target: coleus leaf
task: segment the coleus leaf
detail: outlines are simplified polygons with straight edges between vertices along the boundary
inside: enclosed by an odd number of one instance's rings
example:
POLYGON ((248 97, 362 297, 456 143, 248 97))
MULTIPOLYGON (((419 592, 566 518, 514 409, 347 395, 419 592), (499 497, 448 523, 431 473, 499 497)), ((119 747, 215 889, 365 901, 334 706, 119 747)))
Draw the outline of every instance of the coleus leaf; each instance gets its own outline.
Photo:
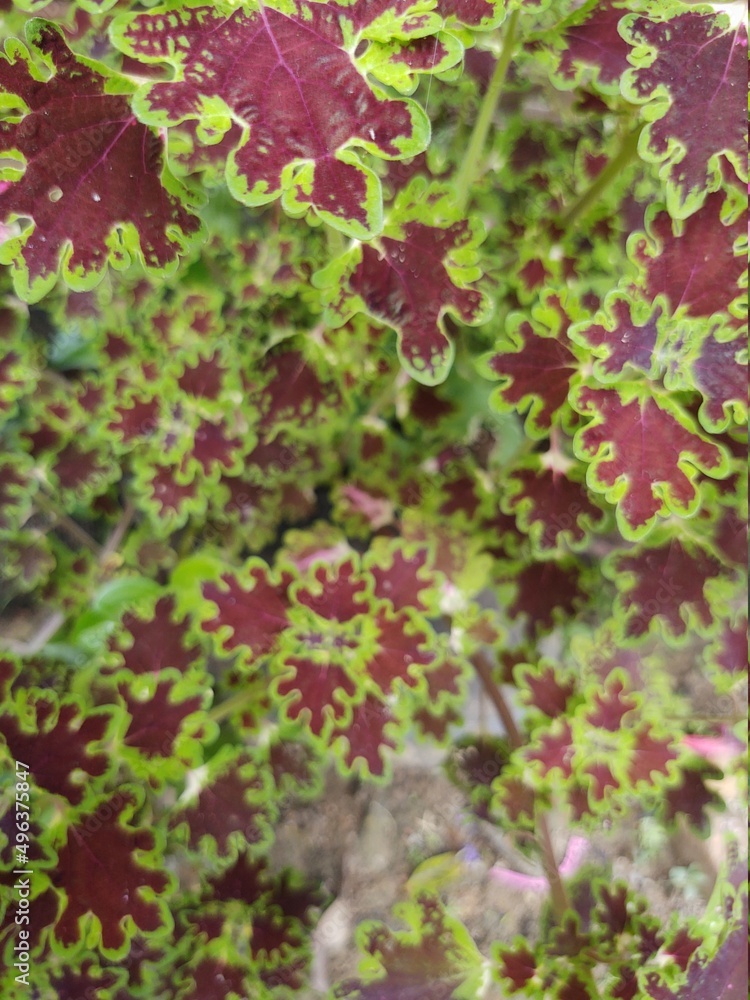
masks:
POLYGON ((690 540, 655 536, 652 541, 643 543, 634 553, 614 554, 604 570, 618 582, 618 604, 624 612, 623 629, 628 638, 642 637, 659 623, 674 637, 686 636, 689 628, 705 634, 716 626, 715 613, 707 595, 707 584, 725 577, 725 569, 715 556, 690 540))
POLYGON ((186 839, 189 848, 193 851, 213 850, 220 856, 229 854, 239 847, 245 850, 249 844, 255 853, 267 847, 271 839, 270 823, 276 816, 264 772, 252 755, 244 753, 230 755, 218 754, 206 767, 198 771, 170 817, 170 829, 175 829, 180 839, 186 839))
POLYGON ((65 892, 66 903, 55 925, 55 935, 62 945, 69 947, 79 944, 89 933, 82 923, 94 918, 100 928, 102 950, 113 955, 122 954, 135 927, 146 933, 154 933, 169 923, 164 897, 171 878, 163 871, 155 869, 152 854, 156 844, 155 834, 144 827, 134 827, 129 819, 140 804, 136 791, 125 786, 101 804, 97 810, 82 817, 68 829, 67 842, 59 851, 57 867, 52 877, 54 886, 65 892))
POLYGON ((426 385, 434 385, 445 380, 453 362, 454 347, 444 325, 448 312, 463 323, 473 325, 485 321, 489 311, 488 300, 475 285, 481 274, 477 264, 476 248, 482 240, 477 225, 469 220, 458 218, 450 189, 429 186, 424 178, 416 178, 396 199, 389 211, 382 236, 371 244, 358 244, 315 275, 314 282, 323 292, 327 320, 335 326, 344 325, 356 312, 365 312, 397 332, 398 354, 404 367, 415 380, 426 385))
POLYGON ((721 183, 721 157, 726 157, 742 179, 747 180, 746 82, 747 30, 740 13, 733 24, 726 13, 712 17, 701 11, 685 11, 663 21, 630 15, 623 25, 623 35, 635 48, 631 58, 636 67, 623 77, 624 93, 629 100, 646 105, 641 112, 649 123, 643 133, 640 149, 641 156, 662 165, 661 175, 666 183, 667 205, 670 214, 677 218, 689 216, 705 201, 707 190, 715 190, 721 183))
POLYGON ((177 616, 174 595, 165 595, 158 599, 149 615, 142 616, 129 610, 122 618, 121 631, 110 640, 109 649, 119 654, 116 664, 111 667, 106 666, 101 669, 104 675, 123 669, 135 675, 159 673, 167 668, 173 668, 185 674, 190 668, 201 664, 201 649, 188 639, 188 621, 185 616, 177 616))
POLYGON ((282 205, 292 215, 301 215, 310 207, 329 224, 360 240, 378 233, 382 225, 382 198, 376 173, 362 165, 354 146, 388 159, 401 159, 423 151, 429 138, 429 123, 423 111, 412 101, 391 99, 370 84, 354 65, 351 57, 373 20, 381 13, 380 4, 321 4, 295 0, 273 7, 263 3, 234 8, 229 5, 171 5, 146 14, 122 17, 113 27, 113 39, 124 52, 144 62, 170 62, 175 68, 174 80, 145 85, 134 103, 140 117, 154 125, 173 125, 192 117, 202 122, 199 139, 228 131, 231 119, 242 126, 242 136, 227 160, 227 182, 234 197, 248 205, 262 205, 282 195, 282 205))
POLYGON ((661 984, 655 975, 647 979, 647 996, 659 1000, 705 1000, 718 995, 724 1000, 743 1000, 747 992, 748 972, 747 928, 748 922, 748 887, 745 861, 741 863, 728 874, 721 872, 708 906, 708 911, 721 914, 723 920, 718 947, 688 947, 687 981, 680 986, 679 993, 661 984))
POLYGON ((621 75, 631 66, 628 59, 631 47, 617 28, 626 12, 624 5, 613 0, 603 0, 594 4, 585 4, 573 12, 563 24, 561 35, 563 48, 559 55, 555 79, 559 86, 570 88, 592 83, 598 90, 619 95, 621 75))
POLYGON ((45 82, 22 43, 8 42, 6 56, 0 59, 0 86, 17 97, 0 126, 0 151, 23 162, 22 169, 5 167, 2 176, 9 181, 0 194, 0 216, 5 220, 30 217, 33 225, 3 244, 0 260, 11 265, 18 294, 30 301, 37 301, 54 285, 60 268, 67 282, 77 289, 90 288, 101 279, 108 261, 121 269, 135 256, 149 270, 160 275, 175 268, 179 254, 186 252, 201 232, 193 197, 173 178, 165 166, 162 139, 135 119, 129 104, 130 85, 95 62, 74 57, 58 28, 48 22, 33 20, 27 27, 28 43, 53 72, 45 82))
POLYGON ((686 518, 694 513, 700 503, 695 484, 698 472, 720 479, 728 473, 728 458, 722 448, 702 435, 687 412, 665 396, 653 394, 649 385, 630 383, 618 389, 605 389, 583 384, 574 396, 574 405, 581 414, 592 417, 591 421, 576 434, 575 443, 577 454, 590 464, 587 476, 588 486, 617 505, 617 522, 624 537, 641 537, 652 528, 658 517, 674 513, 686 518))
POLYGON ((720 433, 735 424, 744 426, 747 422, 748 397, 747 335, 740 322, 736 321, 728 327, 721 323, 710 323, 706 330, 696 330, 694 324, 680 324, 674 348, 679 353, 664 382, 667 388, 696 388, 704 398, 698 413, 699 422, 711 433, 720 433))
POLYGON ((481 365, 486 376, 502 379, 502 383, 492 396, 492 404, 501 410, 515 410, 527 414, 525 425, 527 433, 537 439, 546 436, 551 426, 563 418, 570 388, 578 374, 580 362, 568 334, 571 320, 567 305, 553 292, 545 297, 544 302, 533 309, 530 317, 518 313, 509 318, 505 341, 499 344, 497 350, 482 358, 481 365))
POLYGON ((220 585, 208 583, 203 586, 204 596, 215 603, 219 614, 201 624, 205 632, 222 632, 222 647, 229 651, 243 644, 256 656, 270 652, 279 634, 289 626, 287 590, 294 576, 284 570, 278 582, 268 576, 264 562, 248 564, 245 575, 253 585, 248 589, 236 575, 225 574, 220 585))
POLYGON ((703 206, 686 220, 674 220, 657 206, 648 210, 646 218, 646 238, 635 233, 628 243, 629 254, 642 271, 646 294, 652 300, 664 295, 672 314, 685 313, 691 316, 711 316, 715 313, 733 311, 738 295, 746 299, 742 286, 747 267, 747 242, 746 206, 718 191, 708 195, 703 206))
POLYGON ((557 452, 550 451, 544 454, 534 456, 508 471, 504 487, 503 507, 509 513, 515 514, 519 530, 528 534, 534 546, 543 552, 566 544, 574 549, 587 545, 590 530, 601 527, 606 515, 593 501, 585 483, 585 468, 557 452))
POLYGON ((468 1000, 479 995, 484 969, 484 962, 471 937, 460 922, 448 914, 437 898, 422 894, 413 901, 399 907, 396 912, 409 929, 405 931, 392 931, 382 924, 361 924, 358 933, 358 943, 369 958, 366 969, 360 978, 348 980, 335 988, 333 995, 339 1000, 432 1000, 468 1000))
POLYGON ((111 727, 112 715, 109 710, 82 713, 80 704, 70 699, 58 704, 57 699, 45 692, 23 691, 18 696, 23 700, 18 704, 7 703, 0 714, 0 733, 12 757, 28 764, 31 775, 38 786, 65 798, 75 806, 83 801, 88 788, 75 779, 84 773, 90 779, 103 777, 110 769, 113 763, 100 747, 91 748, 106 738, 111 727), (32 718, 35 722, 29 731, 28 720, 32 718))
POLYGON ((626 293, 616 292, 606 298, 602 309, 594 318, 595 322, 585 321, 572 327, 570 334, 572 340, 589 348, 596 359, 593 364, 593 372, 598 381, 605 383, 615 381, 634 374, 630 369, 642 372, 652 379, 660 376, 663 363, 658 355, 657 342, 663 341, 664 335, 660 336, 659 321, 661 310, 648 307, 644 310, 641 303, 626 293))

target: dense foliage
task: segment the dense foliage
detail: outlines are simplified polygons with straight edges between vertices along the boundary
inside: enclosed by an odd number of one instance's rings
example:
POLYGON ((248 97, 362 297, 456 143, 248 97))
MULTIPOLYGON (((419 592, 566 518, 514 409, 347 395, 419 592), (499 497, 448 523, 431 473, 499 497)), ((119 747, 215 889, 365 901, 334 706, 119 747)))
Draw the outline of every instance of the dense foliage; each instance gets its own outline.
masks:
POLYGON ((245 0, 236 3, 20 0, 0 4, 4 52, 0 57, 0 512, 2 644, 0 659, 0 847, 6 888, 1 899, 2 996, 71 1000, 287 998, 307 990, 314 926, 330 901, 305 872, 279 871, 268 861, 276 822, 290 802, 319 796, 327 767, 363 782, 388 782, 398 752, 414 740, 445 748, 448 771, 479 820, 516 832, 519 851, 538 856, 550 885, 550 916, 534 935, 481 951, 427 878, 414 883, 392 924, 360 927, 361 973, 330 993, 341 1000, 470 1000, 513 995, 562 999, 743 997, 746 904, 742 868, 728 859, 703 918, 657 920, 634 888, 595 871, 568 882, 551 847, 546 816, 553 809, 575 837, 634 812, 709 834, 724 776, 744 795, 742 714, 737 707, 746 669, 746 34, 741 3, 713 7, 668 0, 245 0), (505 736, 474 732, 464 721, 466 690, 478 682, 502 717, 505 736), (14 881, 17 870, 32 872, 26 896, 14 881))

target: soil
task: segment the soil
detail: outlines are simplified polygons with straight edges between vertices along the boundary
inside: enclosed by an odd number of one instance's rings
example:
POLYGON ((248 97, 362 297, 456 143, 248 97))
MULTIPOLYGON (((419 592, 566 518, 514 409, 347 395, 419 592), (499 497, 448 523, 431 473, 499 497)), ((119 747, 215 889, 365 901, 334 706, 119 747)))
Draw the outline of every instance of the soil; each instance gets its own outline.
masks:
MULTIPOLYGON (((315 933, 311 985, 300 1000, 319 998, 336 982, 356 974, 361 956, 356 949, 355 930, 362 921, 375 920, 398 926, 392 912, 394 905, 408 898, 407 881, 418 863, 432 856, 473 846, 476 859, 460 864, 458 877, 446 885, 442 895, 450 911, 466 924, 481 952, 488 958, 493 941, 510 942, 519 933, 534 941, 546 898, 540 891, 514 891, 488 874, 494 864, 532 873, 526 858, 514 849, 512 837, 470 815, 463 794, 449 781, 439 766, 440 754, 424 755, 414 749, 394 761, 393 781, 385 787, 346 782, 332 770, 322 797, 312 803, 288 807, 279 824, 272 862, 277 866, 291 865, 321 881, 333 898, 315 933)), ((725 834, 743 838, 744 818, 736 788, 721 788, 735 806, 715 816, 711 837, 705 840, 683 828, 655 845, 644 843, 644 818, 634 814, 596 832, 587 846, 586 861, 611 877, 624 880, 648 900, 653 915, 665 920, 676 911, 686 916, 703 913, 725 850, 725 834), (693 864, 692 877, 684 883, 670 873, 693 864)), ((565 828, 555 829, 553 819, 552 832, 558 859, 564 855, 567 838, 565 828)), ((503 992, 494 985, 484 1000, 502 1000, 503 992)))

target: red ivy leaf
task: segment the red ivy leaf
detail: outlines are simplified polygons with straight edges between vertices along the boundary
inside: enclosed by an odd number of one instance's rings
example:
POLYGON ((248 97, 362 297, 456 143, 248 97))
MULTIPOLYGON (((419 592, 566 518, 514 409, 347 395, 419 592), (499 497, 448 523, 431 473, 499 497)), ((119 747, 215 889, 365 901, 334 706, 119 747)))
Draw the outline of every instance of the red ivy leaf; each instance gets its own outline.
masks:
POLYGON ((19 151, 27 162, 22 178, 5 185, 0 195, 0 216, 5 219, 28 215, 35 223, 23 235, 5 244, 3 263, 13 263, 16 286, 23 298, 36 302, 54 283, 61 263, 68 283, 79 289, 90 287, 100 279, 109 257, 121 265, 133 248, 148 269, 162 270, 173 265, 199 231, 200 224, 185 191, 164 168, 163 142, 158 135, 135 119, 126 95, 106 92, 107 77, 76 58, 68 48, 59 30, 48 22, 32 21, 27 32, 31 46, 53 67, 54 75, 42 84, 24 60, 31 58, 22 46, 16 49, 20 59, 0 58, 0 85, 6 92, 20 96, 29 110, 20 121, 0 122, 0 152, 19 151))
POLYGON ((657 163, 665 163, 661 174, 667 182, 667 202, 670 213, 676 217, 689 216, 704 200, 707 187, 717 187, 721 179, 720 156, 726 156, 743 179, 747 178, 746 88, 747 84, 747 29, 742 22, 731 27, 726 16, 712 17, 703 12, 689 11, 662 22, 643 17, 629 18, 625 28, 625 37, 638 48, 637 65, 625 78, 625 96, 640 103, 649 102, 644 115, 653 123, 646 127, 641 150, 657 163))
POLYGON ((145 828, 132 828, 122 815, 137 803, 131 791, 120 791, 93 813, 84 816, 68 830, 67 842, 60 850, 56 869, 51 877, 56 887, 65 891, 67 903, 55 927, 56 936, 66 947, 79 943, 84 935, 79 919, 90 912, 101 924, 101 944, 103 949, 117 951, 127 943, 123 922, 128 915, 138 929, 146 933, 157 931, 165 921, 159 902, 143 900, 140 889, 147 887, 157 895, 163 894, 170 880, 166 874, 143 866, 134 852, 152 851, 155 837, 145 828))
POLYGON ((579 456, 591 464, 587 479, 590 486, 617 504, 617 515, 621 530, 627 538, 644 535, 655 523, 657 516, 674 512, 684 517, 691 516, 700 502, 694 483, 698 470, 714 478, 722 478, 727 472, 727 459, 721 448, 701 435, 687 414, 669 400, 654 397, 645 386, 633 385, 621 391, 583 386, 576 395, 575 404, 580 413, 594 417, 575 437, 579 456))
POLYGON ((421 152, 429 137, 429 125, 423 111, 412 101, 390 99, 370 86, 354 65, 352 55, 360 33, 378 13, 375 5, 320 4, 297 0, 282 12, 260 3, 256 10, 243 7, 227 12, 212 6, 192 6, 153 14, 125 15, 113 28, 113 38, 123 51, 145 62, 170 62, 176 66, 175 80, 146 85, 136 102, 140 113, 152 124, 176 124, 189 118, 201 120, 206 104, 227 111, 244 126, 240 140, 230 154, 226 179, 233 195, 247 205, 262 205, 282 195, 282 204, 293 215, 301 215, 309 205, 327 222, 360 240, 379 232, 382 222, 380 185, 375 174, 361 164, 352 147, 360 146, 387 159, 400 159, 421 152))

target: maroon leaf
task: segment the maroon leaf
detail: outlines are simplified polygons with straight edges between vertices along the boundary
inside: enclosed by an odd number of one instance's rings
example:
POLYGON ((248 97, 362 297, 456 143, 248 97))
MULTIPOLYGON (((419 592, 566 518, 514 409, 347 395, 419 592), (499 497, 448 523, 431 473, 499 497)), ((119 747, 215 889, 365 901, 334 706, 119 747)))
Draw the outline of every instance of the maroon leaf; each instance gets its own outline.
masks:
POLYGON ((687 216, 702 202, 708 186, 717 187, 721 177, 720 155, 726 156, 741 176, 747 178, 746 88, 747 80, 747 31, 741 19, 735 28, 730 26, 726 17, 712 17, 703 12, 688 11, 664 21, 640 17, 628 22, 626 33, 631 42, 641 47, 637 67, 630 72, 626 86, 627 95, 641 102, 651 101, 649 119, 658 118, 646 130, 646 148, 655 161, 665 163, 664 175, 668 181, 668 203, 673 216, 687 216))
POLYGON ((683 766, 680 771, 680 784, 666 790, 664 804, 664 816, 667 821, 673 822, 680 816, 684 816, 694 828, 704 833, 708 833, 710 826, 710 818, 707 812, 709 808, 719 811, 724 808, 723 800, 715 791, 707 787, 706 781, 721 779, 722 773, 719 769, 700 761, 696 766, 683 766))
POLYGON ((574 403, 581 414, 593 416, 592 420, 576 437, 580 457, 592 463, 588 477, 588 484, 618 503, 617 511, 622 530, 630 536, 644 534, 653 524, 658 514, 674 512, 687 517, 696 510, 699 500, 694 483, 696 469, 718 479, 726 474, 727 460, 721 449, 714 443, 701 436, 686 413, 666 399, 657 399, 647 390, 634 386, 626 392, 582 386, 574 403))
POLYGON ((240 968, 230 965, 218 958, 203 958, 191 971, 191 983, 186 992, 181 992, 181 1000, 228 1000, 237 996, 244 996, 248 995, 244 971, 240 968))
POLYGON ((387 600, 397 611, 406 605, 424 611, 428 610, 420 595, 426 589, 434 582, 434 576, 427 568, 427 553, 423 548, 408 556, 403 548, 395 548, 389 553, 391 560, 390 565, 375 564, 370 569, 374 582, 374 592, 376 597, 387 600))
POLYGON ((188 118, 201 119, 205 102, 225 107, 244 127, 241 139, 229 156, 226 176, 233 195, 250 205, 264 204, 283 194, 284 207, 297 216, 311 205, 320 216, 358 239, 367 238, 381 228, 380 186, 374 173, 362 166, 351 147, 361 146, 391 160, 421 152, 429 131, 424 114, 413 102, 389 99, 369 86, 350 57, 351 31, 363 30, 377 13, 372 4, 330 7, 299 0, 282 11, 261 5, 255 10, 239 8, 228 14, 212 6, 183 8, 173 16, 179 20, 179 35, 174 35, 169 21, 157 13, 127 17, 116 27, 114 36, 125 52, 147 62, 172 61, 178 69, 174 80, 147 85, 138 104, 151 122, 176 124, 188 118))
POLYGON ((715 328, 702 340, 696 358, 687 361, 691 384, 697 388, 704 400, 698 414, 703 426, 714 433, 726 430, 731 424, 746 424, 748 391, 747 346, 747 332, 740 330, 739 335, 728 339, 717 339, 715 328))
POLYGON ((552 629, 556 614, 573 615, 582 597, 579 581, 580 573, 576 565, 561 565, 555 562, 544 561, 532 563, 522 569, 516 578, 518 593, 508 611, 513 620, 522 615, 528 616, 532 629, 538 631, 552 629))
POLYGON ((334 996, 339 1000, 416 1000, 451 1000, 471 969, 471 962, 474 957, 463 944, 458 943, 443 908, 437 899, 422 895, 413 904, 418 914, 418 932, 395 932, 382 925, 369 926, 367 934, 362 936, 362 945, 367 954, 377 958, 380 973, 374 980, 371 972, 367 980, 347 980, 335 989, 334 996))
POLYGON ((509 333, 509 344, 487 358, 486 362, 491 376, 501 378, 503 384, 497 389, 494 398, 498 407, 527 412, 526 431, 533 437, 544 437, 557 416, 566 403, 572 380, 579 368, 579 362, 572 350, 568 335, 569 317, 556 296, 551 296, 533 323, 523 318, 509 333))
POLYGON ((66 905, 55 926, 56 935, 64 945, 69 946, 79 943, 84 935, 80 919, 87 914, 93 914, 101 924, 101 946, 107 950, 119 950, 126 944, 126 935, 122 925, 124 917, 130 917, 137 928, 145 933, 154 932, 164 924, 162 908, 159 903, 142 899, 141 890, 145 886, 157 895, 163 894, 170 880, 166 874, 143 866, 135 852, 151 851, 154 846, 154 835, 146 828, 132 828, 122 815, 137 803, 133 792, 126 790, 118 792, 94 812, 82 817, 68 831, 67 841, 59 853, 57 867, 52 876, 53 884, 66 892, 66 905))
POLYGON ((443 382, 452 364, 454 348, 445 328, 446 313, 451 313, 468 326, 481 322, 487 313, 487 301, 474 284, 480 272, 464 263, 459 267, 454 261, 466 257, 468 247, 479 240, 467 219, 448 223, 453 213, 434 207, 431 213, 425 211, 425 205, 445 201, 445 193, 412 184, 394 213, 399 222, 388 222, 378 245, 363 244, 316 275, 316 283, 327 290, 330 320, 340 326, 358 311, 364 311, 397 332, 399 357, 411 376, 427 386, 443 382))
POLYGON ((552 769, 559 769, 565 778, 570 778, 572 774, 572 758, 574 753, 573 740, 571 725, 566 719, 555 725, 534 744, 539 749, 534 749, 526 755, 529 760, 535 760, 540 762, 542 775, 547 776, 552 769))
POLYGON ((319 735, 332 725, 340 725, 348 716, 349 705, 357 693, 357 685, 347 674, 343 666, 329 662, 323 664, 311 658, 291 656, 285 659, 285 675, 277 683, 276 690, 280 699, 289 699, 283 709, 287 718, 294 720, 303 719, 313 734, 319 735))
POLYGON ((367 670, 370 677, 384 694, 391 694, 397 680, 410 687, 417 685, 424 668, 433 662, 435 654, 427 648, 427 635, 413 628, 410 617, 405 611, 397 612, 392 616, 380 608, 375 617, 377 631, 376 648, 367 665, 367 670), (419 672, 415 677, 415 666, 419 672))
POLYGON ((348 748, 343 758, 348 767, 353 769, 358 759, 364 762, 369 773, 374 776, 382 776, 385 772, 385 748, 395 750, 397 744, 390 735, 386 734, 385 727, 396 721, 388 706, 373 694, 368 694, 362 703, 353 707, 351 721, 346 727, 345 732, 348 748))
POLYGON ((707 196, 704 206, 684 222, 675 223, 665 211, 650 217, 647 227, 649 239, 634 239, 633 258, 644 270, 647 296, 652 300, 661 294, 666 297, 672 314, 682 309, 692 316, 710 316, 718 312, 727 312, 732 302, 740 295, 744 296, 740 281, 747 267, 747 257, 735 249, 736 240, 747 237, 745 214, 729 208, 721 191, 707 196))
POLYGON ((569 699, 574 694, 576 687, 574 680, 568 676, 560 676, 560 672, 553 664, 541 662, 535 670, 518 668, 518 685, 525 701, 551 719, 564 713, 569 699))
POLYGON ((510 980, 514 991, 522 989, 535 975, 537 966, 536 959, 525 943, 520 943, 512 948, 505 947, 499 948, 498 955, 500 961, 499 972, 500 977, 510 980))
MULTIPOLYGON (((186 644, 187 623, 185 618, 175 618, 175 602, 173 596, 164 596, 157 601, 150 618, 144 619, 128 612, 122 619, 123 634, 110 643, 110 649, 118 651, 122 659, 122 666, 134 674, 155 673, 170 666, 184 673, 198 660, 201 651, 198 646, 186 644), (128 632, 132 640, 129 645, 126 636, 128 632)), ((103 667, 101 672, 108 674, 119 668, 103 667)))
POLYGON ((188 844, 193 851, 201 851, 203 838, 208 837, 215 841, 217 851, 221 856, 229 853, 232 841, 242 844, 256 844, 265 842, 268 836, 268 809, 264 802, 266 795, 261 777, 255 765, 244 757, 239 757, 201 789, 193 803, 175 812, 170 822, 171 829, 186 823, 188 828, 188 844))
POLYGON ((602 728, 614 733, 618 732, 622 726, 624 717, 637 706, 638 702, 633 696, 626 693, 625 686, 618 677, 607 688, 604 692, 595 692, 583 715, 591 726, 602 728))
POLYGON ((742 673, 748 669, 748 620, 745 616, 735 625, 725 623, 719 637, 719 644, 713 660, 721 669, 729 674, 742 673))
POLYGON ((56 712, 52 703, 29 696, 29 709, 33 705, 36 710, 36 728, 31 734, 23 730, 16 715, 0 714, 0 732, 13 758, 26 762, 37 785, 55 794, 61 795, 74 805, 81 804, 87 787, 73 780, 75 773, 81 771, 91 778, 103 776, 108 767, 108 757, 104 752, 91 750, 89 745, 105 738, 111 720, 110 715, 100 711, 83 717, 78 704, 62 704, 56 712))
POLYGON ((323 618, 341 623, 346 623, 367 610, 364 598, 367 585, 366 580, 360 577, 355 570, 354 563, 351 559, 335 567, 320 566, 314 571, 315 585, 300 588, 295 595, 295 600, 323 618))
POLYGON ((675 539, 654 547, 643 547, 634 554, 617 556, 614 561, 615 570, 619 575, 619 599, 626 615, 625 633, 631 637, 640 637, 648 632, 654 621, 662 621, 674 636, 683 636, 690 625, 708 630, 714 621, 714 613, 705 594, 706 583, 725 574, 722 565, 706 551, 692 544, 675 539))
POLYGON ((567 541, 576 545, 587 539, 587 526, 600 526, 605 516, 604 512, 591 501, 589 492, 581 479, 581 474, 572 463, 565 459, 558 463, 555 454, 551 452, 529 461, 528 466, 512 470, 508 475, 506 483, 507 511, 515 512, 519 530, 528 532, 534 542, 543 550, 553 549, 567 541))
POLYGON ((565 48, 561 54, 558 73, 567 84, 572 86, 578 82, 587 68, 594 69, 594 79, 602 86, 609 90, 615 89, 619 92, 620 77, 630 66, 628 58, 631 48, 617 29, 625 11, 621 5, 617 5, 611 0, 603 0, 587 11, 582 22, 566 28, 563 34, 565 48))
POLYGON ((595 362, 596 375, 603 381, 610 381, 624 374, 625 366, 629 365, 649 375, 655 376, 658 372, 658 363, 654 356, 658 334, 657 324, 662 310, 656 309, 645 322, 636 323, 632 316, 632 301, 627 297, 618 294, 606 303, 603 324, 579 324, 571 334, 573 339, 591 347, 596 357, 600 359, 595 362))
POLYGON ((674 740, 667 738, 661 739, 650 732, 648 728, 642 727, 636 734, 628 774, 629 780, 634 784, 640 781, 653 783, 652 774, 656 773, 667 775, 671 769, 669 765, 676 760, 678 755, 672 748, 674 740))
POLYGON ((130 245, 148 268, 162 269, 172 264, 199 230, 199 219, 189 210, 187 192, 174 181, 164 167, 163 142, 157 134, 136 120, 126 96, 106 92, 106 78, 73 56, 57 28, 41 20, 30 27, 29 42, 53 68, 55 74, 43 85, 23 62, 0 59, 0 86, 23 99, 28 110, 20 122, 0 122, 0 151, 19 150, 27 163, 22 179, 6 185, 0 193, 0 216, 5 219, 27 215, 35 224, 10 246, 8 260, 15 254, 15 279, 22 296, 37 300, 54 283, 60 264, 73 287, 89 287, 99 279, 110 256, 118 262, 127 260, 130 245))
POLYGON ((256 564, 251 567, 248 575, 251 586, 248 590, 237 576, 226 574, 222 577, 222 587, 212 583, 203 584, 203 595, 217 606, 217 615, 201 624, 204 631, 225 633, 221 641, 224 650, 232 650, 241 645, 248 646, 254 656, 260 656, 270 651, 277 637, 288 625, 287 615, 288 605, 287 591, 292 578, 291 573, 283 572, 277 584, 270 578, 266 566, 256 564))
POLYGON ((119 684, 119 690, 131 719, 124 737, 124 743, 129 747, 135 748, 148 758, 157 757, 167 758, 175 754, 174 744, 184 721, 188 716, 200 709, 203 699, 200 694, 182 701, 173 702, 170 697, 174 687, 173 680, 166 680, 158 683, 152 695, 144 700, 131 693, 127 684, 119 684))

